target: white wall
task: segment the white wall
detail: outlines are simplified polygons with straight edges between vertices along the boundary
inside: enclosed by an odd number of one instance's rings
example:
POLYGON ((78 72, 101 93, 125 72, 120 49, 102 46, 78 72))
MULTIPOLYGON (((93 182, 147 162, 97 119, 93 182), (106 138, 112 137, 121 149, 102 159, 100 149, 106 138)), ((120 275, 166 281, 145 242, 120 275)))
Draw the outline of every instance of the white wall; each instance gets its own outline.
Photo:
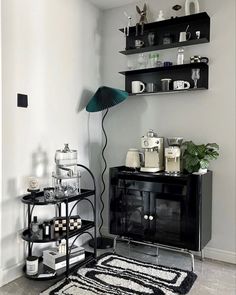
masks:
MULTIPOLYGON (((2 227, 1 244, 2 248, 1 257, 1 285, 17 277, 23 261, 23 244, 18 234, 24 225, 24 206, 20 203, 19 195, 26 192, 28 176, 35 174, 42 177, 44 183, 49 183, 50 176, 54 166, 54 154, 56 149, 62 148, 64 143, 69 143, 71 148, 78 149, 79 162, 88 166, 98 175, 101 166, 96 157, 100 153, 101 133, 97 129, 97 125, 101 118, 101 114, 93 114, 90 121, 91 149, 89 149, 88 125, 89 115, 84 109, 90 96, 100 84, 100 46, 101 42, 100 27, 100 11, 86 0, 2 0, 2 9, 3 99, 3 191, 1 197, 1 213, 2 227), (28 95, 30 106, 26 109, 16 107, 16 93, 24 93, 28 95)), ((50 211, 45 211, 44 215, 51 219, 50 211)))
MULTIPOLYGON (((1 16, 0 19, 0 163, 2 163, 2 27, 1 16)), ((1 166, 0 173, 0 192, 2 192, 2 168, 1 166)), ((0 236, 1 238, 2 226, 2 222, 0 217, 0 236)), ((1 209, 2 209, 1 205, 1 201, 0 204, 0 212, 2 212, 1 209)), ((1 4, 0 6, 0 17, 1 15, 1 4)), ((0 266, 2 259, 0 255, 0 257, 0 266)), ((1 252, 1 244, 0 242, 0 254, 1 252)))
MULTIPOLYGON (((111 110, 106 122, 106 126, 109 142, 107 153, 108 167, 123 165, 128 148, 135 147, 140 148, 140 138, 150 128, 154 129, 160 135, 165 137, 172 136, 183 136, 185 140, 192 140, 197 143, 217 142, 220 146, 220 158, 211 164, 210 168, 214 171, 213 188, 213 235, 205 254, 210 257, 236 263, 236 236, 235 171, 235 46, 235 0, 229 0, 225 1, 217 0, 201 1, 200 2, 201 11, 207 11, 211 18, 211 43, 186 48, 186 56, 197 55, 208 56, 210 60, 210 90, 192 93, 143 97, 130 97, 127 101, 111 110)), ((103 83, 115 87, 124 88, 124 77, 117 73, 126 68, 126 57, 118 53, 119 50, 124 50, 125 44, 124 36, 117 30, 126 24, 126 20, 123 14, 124 9, 135 18, 135 5, 130 5, 104 12, 103 29, 103 83)), ((162 9, 167 17, 171 17, 171 7, 177 2, 173 0, 162 0, 158 1, 148 0, 148 4, 153 16, 157 16, 159 10, 162 9)), ((177 49, 159 52, 162 60, 167 60, 171 57, 175 61, 177 49)), ((184 2, 179 0, 180 4, 184 2)))

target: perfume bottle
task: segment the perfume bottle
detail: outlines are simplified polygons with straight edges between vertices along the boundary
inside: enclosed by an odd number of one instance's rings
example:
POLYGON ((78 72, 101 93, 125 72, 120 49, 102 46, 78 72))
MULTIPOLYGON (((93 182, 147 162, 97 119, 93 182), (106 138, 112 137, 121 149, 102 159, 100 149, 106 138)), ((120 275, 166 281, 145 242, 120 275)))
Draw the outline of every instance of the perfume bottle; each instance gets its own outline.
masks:
POLYGON ((183 48, 179 48, 178 50, 177 61, 177 65, 181 65, 184 64, 184 49, 183 48))
POLYGON ((35 238, 39 238, 40 236, 40 228, 39 224, 37 220, 37 216, 34 216, 33 218, 33 222, 31 222, 31 232, 33 237, 35 238))
POLYGON ((43 237, 45 238, 49 238, 51 235, 51 225, 49 221, 45 221, 43 224, 43 237))

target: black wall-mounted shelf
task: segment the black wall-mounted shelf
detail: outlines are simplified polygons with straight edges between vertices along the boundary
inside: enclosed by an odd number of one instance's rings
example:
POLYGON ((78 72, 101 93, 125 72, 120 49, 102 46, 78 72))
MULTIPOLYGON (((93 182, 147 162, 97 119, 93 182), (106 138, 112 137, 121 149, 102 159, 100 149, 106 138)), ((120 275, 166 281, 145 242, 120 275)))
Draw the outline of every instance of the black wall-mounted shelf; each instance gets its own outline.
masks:
MULTIPOLYGON (((210 18, 207 12, 203 12, 199 13, 186 16, 178 17, 165 20, 161 21, 148 23, 145 25, 145 29, 149 31, 152 30, 156 29, 158 27, 176 26, 180 26, 187 23, 209 22, 210 24, 210 18)), ((130 33, 133 34, 135 33, 136 27, 134 26, 130 28, 130 33)), ((121 28, 120 31, 123 32, 124 32, 124 28, 121 28)))
POLYGON ((208 65, 207 64, 203 62, 198 62, 200 63, 188 63, 181 65, 175 65, 164 67, 157 67, 140 69, 124 71, 118 72, 121 74, 126 76, 131 75, 145 74, 149 73, 158 72, 163 72, 161 71, 170 72, 175 70, 188 69, 197 68, 204 69, 208 69, 208 65))
POLYGON ((198 87, 197 89, 193 88, 182 90, 175 90, 165 91, 149 92, 145 92, 137 94, 129 93, 129 96, 148 96, 161 95, 170 94, 183 93, 187 93, 193 91, 198 91, 207 90, 207 88, 203 87, 198 87))
MULTIPOLYGON (((156 84, 157 91, 156 89, 155 95, 156 94, 171 93, 176 93, 181 91, 171 91, 165 92, 161 91, 161 79, 168 78, 172 79, 172 81, 181 80, 187 81, 191 84, 191 88, 187 90, 183 90, 184 92, 189 91, 197 91, 193 88, 194 86, 193 80, 191 78, 191 70, 195 68, 200 68, 200 78, 198 81, 198 86, 197 90, 204 90, 208 89, 208 75, 209 69, 208 64, 202 62, 200 63, 194 63, 179 65, 175 65, 167 67, 161 67, 149 68, 120 72, 120 74, 125 75, 125 87, 126 91, 132 95, 132 81, 141 81, 146 84, 147 83, 152 83, 156 84)), ((146 92, 141 94, 143 95, 151 94, 146 92)))
MULTIPOLYGON (((130 34, 126 38, 126 49, 119 52, 126 55, 135 54, 151 51, 168 49, 169 48, 174 48, 182 46, 187 46, 201 44, 210 42, 210 18, 206 12, 202 12, 204 13, 195 14, 166 20, 158 22, 154 22, 145 24, 144 29, 144 34, 136 36, 136 27, 134 26, 130 28, 130 34), (188 32, 192 33, 191 34, 191 39, 185 42, 179 42, 179 33, 186 30, 187 26, 189 26, 188 32), (154 46, 148 46, 148 34, 152 31, 155 35, 154 46), (172 40, 171 44, 163 44, 163 36, 168 33, 171 34, 172 40), (135 40, 137 39, 141 40, 145 43, 143 47, 139 49, 135 48, 135 40), (196 39, 196 31, 201 31, 200 39, 196 39)), ((124 32, 124 29, 120 29, 121 32, 124 32)))
POLYGON ((146 52, 163 50, 173 48, 196 45, 200 44, 209 43, 209 40, 206 38, 202 38, 198 39, 195 39, 183 42, 176 42, 169 44, 162 44, 153 46, 143 47, 139 48, 141 49, 131 49, 123 51, 120 51, 121 54, 128 55, 137 54, 146 52))
MULTIPOLYGON (((144 34, 136 36, 136 26, 130 27, 129 36, 126 36, 126 50, 120 52, 121 54, 128 55, 136 54, 153 51, 179 47, 196 45, 210 42, 210 16, 205 12, 171 19, 145 24, 144 29, 144 34), (183 42, 179 42, 179 36, 180 32, 186 31, 186 27, 191 34, 191 38, 187 41, 183 42), (148 33, 154 33, 155 37, 153 46, 148 45, 148 33), (170 44, 163 44, 163 38, 167 33, 171 35, 172 41, 170 44), (144 46, 138 49, 134 46, 137 39, 144 42, 144 46), (196 31, 201 31, 200 39, 196 39, 196 31)), ((172 91, 165 92, 161 91, 161 79, 166 78, 171 78, 173 81, 178 80, 182 80, 190 82, 191 86, 189 90, 182 90, 181 92, 185 92, 208 89, 209 71, 207 63, 194 63, 179 65, 175 65, 168 67, 158 67, 141 69, 125 71, 121 71, 120 74, 125 75, 125 90, 133 96, 131 89, 132 81, 140 81, 144 83, 152 83, 156 84, 155 92, 151 93, 145 92, 137 95, 149 95, 180 92, 181 91, 172 91), (191 69, 200 67, 200 78, 198 82, 198 89, 193 88, 194 84, 191 78, 191 69)), ((124 32, 124 29, 120 29, 121 32, 124 32)))

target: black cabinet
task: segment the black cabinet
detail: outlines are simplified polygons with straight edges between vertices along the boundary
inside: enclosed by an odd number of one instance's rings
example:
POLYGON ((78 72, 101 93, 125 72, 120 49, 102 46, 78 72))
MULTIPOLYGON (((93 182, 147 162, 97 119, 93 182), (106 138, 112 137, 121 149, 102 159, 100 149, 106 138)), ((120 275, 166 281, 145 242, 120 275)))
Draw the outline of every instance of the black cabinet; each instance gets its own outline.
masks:
POLYGON ((146 241, 196 251, 201 251, 211 238, 211 214, 212 210, 211 206, 212 196, 212 172, 210 171, 203 175, 195 175, 191 174, 175 176, 166 175, 163 173, 143 173, 131 171, 124 167, 110 168, 110 233, 116 235, 130 238, 135 240, 146 241))

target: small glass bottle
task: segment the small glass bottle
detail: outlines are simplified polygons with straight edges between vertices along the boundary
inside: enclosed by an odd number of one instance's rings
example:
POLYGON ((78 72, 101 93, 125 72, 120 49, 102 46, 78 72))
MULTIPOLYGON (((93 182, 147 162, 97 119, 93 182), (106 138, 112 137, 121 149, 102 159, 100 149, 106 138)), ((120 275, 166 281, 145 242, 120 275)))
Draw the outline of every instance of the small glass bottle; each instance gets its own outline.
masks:
POLYGON ((181 65, 184 64, 184 49, 183 48, 179 48, 178 50, 177 61, 177 65, 181 65))
POLYGON ((33 222, 31 222, 31 232, 33 237, 35 238, 39 238, 40 236, 40 228, 39 224, 37 220, 37 216, 34 216, 33 218, 33 222))
POLYGON ((64 254, 66 254, 66 241, 64 240, 62 240, 59 246, 59 250, 58 248, 59 252, 59 253, 64 254))
POLYGON ((151 54, 150 52, 149 57, 149 66, 150 68, 155 67, 155 54, 151 54))
POLYGON ((43 237, 45 238, 49 238, 51 235, 51 225, 49 221, 45 221, 43 224, 43 237))
POLYGON ((159 55, 157 52, 155 55, 154 61, 155 59, 154 64, 155 62, 155 67, 157 67, 159 59, 159 55))

